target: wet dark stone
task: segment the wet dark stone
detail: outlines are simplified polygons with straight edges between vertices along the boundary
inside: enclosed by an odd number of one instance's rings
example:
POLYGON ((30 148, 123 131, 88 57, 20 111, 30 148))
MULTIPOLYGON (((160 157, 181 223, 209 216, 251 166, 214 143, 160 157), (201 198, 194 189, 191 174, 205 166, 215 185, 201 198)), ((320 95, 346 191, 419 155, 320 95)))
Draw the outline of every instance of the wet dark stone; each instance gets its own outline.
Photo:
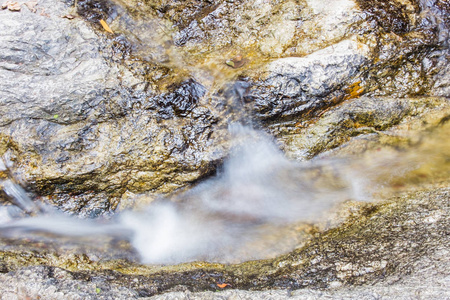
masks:
POLYGON ((5 265, 7 264, 1 263, 0 264, 0 273, 8 273, 9 271, 7 266, 5 265))
MULTIPOLYGON (((442 16, 445 23, 446 23, 446 27, 450 25, 450 2, 447 0, 434 0, 436 1, 431 1, 429 2, 434 2, 434 7, 436 7, 438 11, 442 16)), ((433 7, 432 5, 429 6, 433 7)))
MULTIPOLYGON (((174 1, 162 0, 160 5, 156 7, 157 11, 167 18, 174 22, 178 27, 181 30, 187 27, 192 21, 201 19, 216 9, 223 1, 219 0, 199 0, 179 1, 181 0, 174 1)), ((155 4, 150 3, 151 6, 155 4)))
MULTIPOLYGON (((405 11, 406 6, 398 1, 392 0, 357 0, 358 5, 369 14, 369 17, 376 22, 376 24, 382 28, 386 32, 393 32, 397 34, 401 34, 405 33, 409 31, 411 26, 410 21, 408 15, 405 11)), ((414 12, 418 12, 419 9, 417 1, 414 1, 414 12)))
POLYGON ((111 46, 113 54, 113 58, 114 58, 120 61, 130 57, 132 53, 132 45, 124 35, 116 35, 112 40, 112 44, 111 46))
MULTIPOLYGON (((254 82, 246 94, 247 105, 257 118, 264 123, 269 124, 280 123, 300 118, 305 119, 311 118, 324 109, 330 106, 335 105, 354 93, 352 86, 360 88, 358 84, 354 79, 361 75, 365 65, 371 63, 367 53, 355 51, 351 52, 347 50, 353 42, 345 41, 333 47, 332 55, 313 55, 299 58, 295 57, 285 58, 274 61, 271 65, 267 77, 264 81, 254 82)), ((322 53, 331 50, 323 49, 322 53)))
POLYGON ((113 15, 113 7, 112 3, 108 0, 77 0, 77 13, 82 17, 88 21, 94 23, 98 24, 100 27, 99 21, 102 19, 107 20, 109 16, 113 15))
POLYGON ((147 289, 143 288, 145 289, 138 289, 136 290, 138 294, 139 297, 149 297, 155 294, 155 293, 150 290, 151 289, 147 289))
POLYGON ((192 79, 188 79, 180 84, 174 84, 168 87, 169 92, 162 95, 159 98, 156 102, 158 106, 158 112, 160 116, 164 119, 170 118, 175 116, 186 117, 197 105, 199 101, 206 93, 206 89, 199 83, 192 79))

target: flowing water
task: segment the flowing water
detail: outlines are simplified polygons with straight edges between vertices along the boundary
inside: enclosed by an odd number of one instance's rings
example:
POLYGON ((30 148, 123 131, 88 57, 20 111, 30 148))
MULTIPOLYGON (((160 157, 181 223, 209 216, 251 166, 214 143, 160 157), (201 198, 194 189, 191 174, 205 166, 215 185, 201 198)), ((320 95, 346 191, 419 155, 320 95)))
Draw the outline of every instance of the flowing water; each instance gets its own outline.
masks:
MULTIPOLYGON (((143 263, 154 264, 171 264, 198 260, 224 262, 236 262, 273 257, 301 246, 319 226, 333 226, 331 214, 347 202, 364 203, 375 201, 373 195, 382 191, 393 194, 396 187, 412 184, 420 184, 437 174, 439 178, 448 178, 450 157, 448 136, 449 126, 443 127, 424 139, 410 150, 382 149, 362 157, 334 158, 317 158, 311 161, 299 162, 288 160, 270 136, 249 126, 234 124, 229 127, 233 144, 230 156, 219 169, 216 175, 179 194, 156 200, 143 209, 120 212, 110 218, 82 219, 66 215, 48 207, 34 203, 24 190, 12 177, 0 180, 0 187, 21 211, 11 206, 0 207, 0 235, 10 237, 25 237, 31 240, 60 243, 85 244, 114 240, 124 240, 131 244, 143 263)), ((161 46, 166 42, 166 33, 148 29, 154 26, 163 27, 167 25, 148 23, 138 31, 140 39, 138 50, 146 52, 153 48, 156 56, 171 55, 170 63, 183 68, 186 64, 178 55, 161 46)), ((213 62, 208 68, 210 80, 220 86, 231 77, 220 52, 220 69, 213 62)), ((10 163, 7 158, 0 161, 0 172, 7 172, 10 163)), ((135 22, 130 18, 121 20, 126 25, 135 22)), ((195 68, 189 72, 206 73, 195 68)))
MULTIPOLYGON (((443 127, 408 151, 391 149, 380 150, 365 157, 341 159, 318 159, 306 162, 296 162, 287 160, 271 138, 262 132, 240 125, 231 125, 230 130, 233 137, 232 153, 214 177, 206 180, 187 191, 173 197, 155 201, 144 209, 119 213, 110 219, 81 219, 68 216, 45 207, 40 207, 41 212, 33 216, 11 217, 1 225, 3 235, 15 236, 24 235, 31 239, 48 241, 69 238, 72 243, 94 242, 108 237, 129 241, 139 255, 142 262, 153 264, 171 264, 197 260, 227 262, 235 262, 272 257, 299 247, 308 237, 306 228, 311 228, 311 224, 325 223, 330 217, 329 213, 341 204, 350 201, 372 201, 373 192, 383 190, 391 193, 399 182, 419 184, 426 174, 440 173, 442 178, 449 178, 449 146, 446 138, 449 126, 443 127)), ((21 187, 8 179, 1 182, 4 191, 24 209, 30 212, 37 212, 36 204, 31 201, 21 187)))

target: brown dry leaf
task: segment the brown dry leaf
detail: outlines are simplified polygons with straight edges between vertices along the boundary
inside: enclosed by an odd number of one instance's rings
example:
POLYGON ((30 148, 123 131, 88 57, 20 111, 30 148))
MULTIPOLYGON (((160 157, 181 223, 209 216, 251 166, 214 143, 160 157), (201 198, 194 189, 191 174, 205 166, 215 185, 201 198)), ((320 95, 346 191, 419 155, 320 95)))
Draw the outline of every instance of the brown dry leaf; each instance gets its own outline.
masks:
POLYGON ((100 21, 100 23, 105 30, 106 31, 110 33, 114 33, 108 25, 102 18, 100 21))
POLYGON ((223 289, 224 288, 230 284, 225 283, 221 283, 223 284, 217 284, 218 287, 223 289))
POLYGON ((36 13, 37 9, 36 10, 36 5, 39 3, 36 1, 28 1, 30 2, 26 2, 25 4, 31 12, 36 13))

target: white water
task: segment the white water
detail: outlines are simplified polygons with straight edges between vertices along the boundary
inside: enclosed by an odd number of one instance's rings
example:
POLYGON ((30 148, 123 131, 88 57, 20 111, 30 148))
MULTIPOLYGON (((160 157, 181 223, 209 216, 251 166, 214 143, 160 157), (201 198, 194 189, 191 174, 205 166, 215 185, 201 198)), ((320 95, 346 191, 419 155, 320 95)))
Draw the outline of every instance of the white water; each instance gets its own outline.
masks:
POLYGON ((172 263, 196 260, 231 261, 264 258, 267 254, 267 249, 261 253, 262 247, 274 247, 284 239, 283 235, 278 235, 270 231, 276 228, 281 229, 293 223, 317 221, 325 211, 338 203, 353 197, 351 185, 344 182, 344 178, 336 174, 336 179, 341 181, 339 186, 323 186, 318 187, 313 185, 321 184, 320 179, 311 179, 310 174, 313 163, 298 164, 287 160, 268 136, 248 128, 237 126, 231 128, 234 137, 235 145, 232 155, 225 163, 223 168, 215 178, 210 179, 178 197, 176 203, 162 202, 153 204, 144 212, 127 212, 120 217, 120 224, 134 232, 132 242, 146 263, 172 263), (261 246, 260 239, 271 238, 273 243, 261 246))
POLYGON ((319 163, 310 162, 298 163, 287 160, 269 136, 249 128, 241 126, 231 126, 230 130, 233 136, 233 148, 232 153, 218 174, 172 200, 158 200, 142 211, 130 211, 119 214, 112 220, 84 220, 67 216, 61 213, 51 212, 35 217, 24 218, 7 222, 1 226, 51 232, 59 235, 77 237, 101 235, 113 235, 128 239, 139 253, 143 263, 159 263, 168 264, 198 260, 221 261, 228 262, 264 258, 280 251, 289 251, 296 246, 295 241, 280 248, 279 243, 286 243, 285 230, 293 224, 318 221, 330 208, 346 200, 361 197, 360 191, 364 189, 358 180, 350 180, 348 169, 344 168, 347 162, 326 160, 319 163))

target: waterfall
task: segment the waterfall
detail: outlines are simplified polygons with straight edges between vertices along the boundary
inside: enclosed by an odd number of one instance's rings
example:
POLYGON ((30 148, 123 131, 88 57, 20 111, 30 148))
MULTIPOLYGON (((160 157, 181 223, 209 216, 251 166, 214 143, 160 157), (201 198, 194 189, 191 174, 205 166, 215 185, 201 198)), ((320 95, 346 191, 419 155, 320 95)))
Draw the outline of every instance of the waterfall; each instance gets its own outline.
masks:
MULTIPOLYGON (((199 260, 226 262, 234 262, 265 258, 290 251, 301 243, 297 237, 288 242, 285 235, 299 235, 294 226, 319 221, 328 210, 340 203, 355 198, 355 188, 359 183, 349 180, 345 161, 329 160, 298 162, 288 160, 279 149, 272 138, 263 132, 237 123, 229 126, 232 148, 231 153, 215 176, 204 181, 187 191, 169 199, 159 199, 141 211, 127 211, 117 214, 111 219, 86 220, 68 216, 50 209, 34 217, 24 217, 2 224, 3 228, 15 228, 14 233, 43 231, 76 239, 84 236, 107 235, 117 236, 130 241, 140 255, 142 262, 169 264, 199 260)), ((3 190, 21 207, 27 211, 36 211, 36 205, 29 198, 21 187, 10 180, 4 180, 3 190)))

